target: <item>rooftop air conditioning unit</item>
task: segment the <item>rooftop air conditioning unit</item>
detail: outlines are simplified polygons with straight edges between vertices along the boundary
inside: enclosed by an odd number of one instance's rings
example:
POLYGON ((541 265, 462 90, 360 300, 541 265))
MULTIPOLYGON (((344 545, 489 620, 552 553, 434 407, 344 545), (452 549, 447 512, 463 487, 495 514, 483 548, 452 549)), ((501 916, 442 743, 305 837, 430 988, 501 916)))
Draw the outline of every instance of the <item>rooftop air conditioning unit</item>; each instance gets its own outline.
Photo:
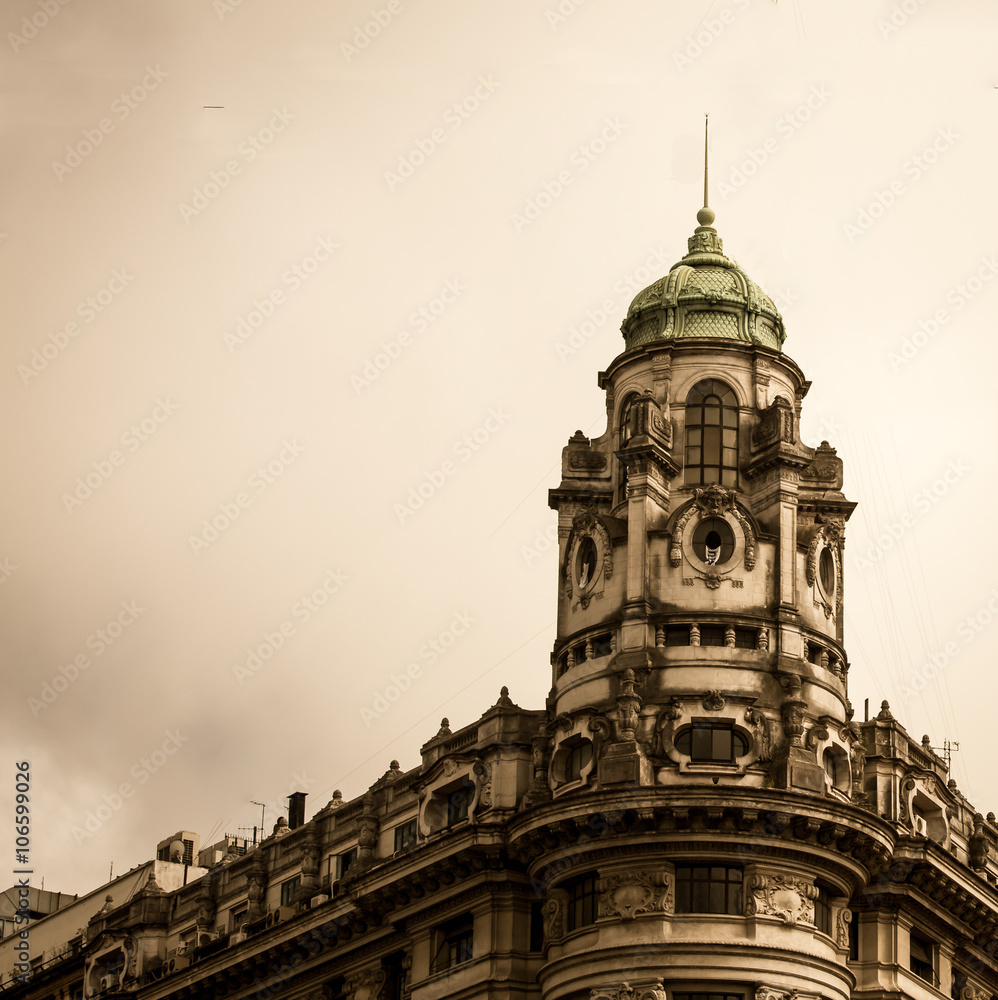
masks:
POLYGON ((247 934, 243 932, 235 932, 230 935, 229 940, 230 946, 241 943, 246 940, 247 934))
POLYGON ((928 837, 927 820, 922 816, 915 816, 915 830, 917 834, 924 837, 928 837))
POLYGON ((109 976, 105 976, 100 978, 100 990, 104 991, 113 987, 114 981, 113 977, 109 976))
POLYGON ((190 966, 191 962, 190 958, 181 955, 177 955, 168 959, 166 965, 167 973, 169 974, 186 969, 190 966))

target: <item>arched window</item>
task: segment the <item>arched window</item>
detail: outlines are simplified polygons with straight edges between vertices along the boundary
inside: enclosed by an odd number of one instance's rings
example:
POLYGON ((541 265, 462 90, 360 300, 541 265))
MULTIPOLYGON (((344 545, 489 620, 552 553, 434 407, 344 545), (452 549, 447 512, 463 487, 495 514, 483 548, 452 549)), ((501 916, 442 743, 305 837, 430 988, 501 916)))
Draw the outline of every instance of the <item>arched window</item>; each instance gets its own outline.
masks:
POLYGON ((737 485, 738 427, 738 415, 737 400, 732 389, 718 379, 706 379, 697 383, 688 394, 685 413, 686 436, 685 475, 687 484, 703 484, 718 483, 728 488, 737 485))

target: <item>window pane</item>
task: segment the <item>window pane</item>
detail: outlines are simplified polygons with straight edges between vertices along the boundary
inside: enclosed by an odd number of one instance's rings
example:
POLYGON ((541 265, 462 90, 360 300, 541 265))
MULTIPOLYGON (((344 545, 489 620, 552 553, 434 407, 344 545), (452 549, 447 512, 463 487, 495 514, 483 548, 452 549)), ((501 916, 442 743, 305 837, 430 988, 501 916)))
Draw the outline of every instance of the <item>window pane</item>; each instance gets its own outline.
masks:
POLYGON ((690 883, 685 881, 679 881, 676 887, 676 910, 680 913, 690 912, 692 908, 691 903, 691 894, 690 883))
POLYGON ((725 884, 712 881, 709 885, 710 892, 709 899, 709 907, 707 912, 714 913, 722 913, 726 912, 725 899, 725 884))
POLYGON ((731 758, 731 733, 727 730, 713 729, 712 760, 717 761, 729 761, 731 758))
POLYGON ((695 406, 687 406, 686 411, 686 423, 688 427, 701 424, 703 419, 702 407, 693 405, 695 406))
POLYGON ((701 441, 702 430, 698 427, 693 428, 689 428, 687 434, 687 445, 700 445, 701 441))
POLYGON ((723 429, 723 443, 725 447, 735 447, 736 443, 737 432, 732 429, 723 429))
POLYGON ((714 427, 706 427, 703 433, 703 441, 705 452, 711 458, 708 460, 716 460, 714 457, 720 454, 720 432, 718 428, 714 427))
POLYGON ((701 461, 701 456, 702 452, 700 447, 691 447, 687 449, 687 464, 695 465, 699 465, 701 461))
POLYGON ((691 755, 693 760, 710 760, 712 743, 710 730, 702 727, 694 727, 692 731, 692 748, 691 755))
POLYGON ((737 409, 724 407, 724 413, 723 422, 725 427, 733 428, 737 428, 737 409))
POLYGON ((729 895, 728 901, 729 907, 727 912, 738 916, 742 914, 742 903, 741 899, 742 889, 740 882, 741 876, 741 872, 737 872, 738 884, 729 885, 728 891, 729 895))
MULTIPOLYGON (((708 468, 704 468, 702 479, 701 481, 706 484, 713 483, 721 481, 720 470, 715 467, 710 467, 708 468)), ((732 470, 731 475, 732 485, 734 478, 734 473, 732 470)), ((723 481, 727 484, 727 478, 723 481)))
POLYGON ((708 892, 710 883, 704 882, 694 882, 692 888, 692 912, 709 912, 708 907, 708 892))
MULTIPOLYGON (((720 480, 724 486, 735 487, 737 480, 736 472, 733 468, 724 470, 720 480)), ((713 479, 707 480, 706 474, 703 481, 717 481, 716 473, 713 479)))
POLYGON ((737 449, 725 447, 722 454, 722 463, 724 466, 733 467, 737 465, 737 449))
POLYGON ((716 405, 704 405, 704 417, 703 422, 707 425, 720 425, 720 407, 716 405))

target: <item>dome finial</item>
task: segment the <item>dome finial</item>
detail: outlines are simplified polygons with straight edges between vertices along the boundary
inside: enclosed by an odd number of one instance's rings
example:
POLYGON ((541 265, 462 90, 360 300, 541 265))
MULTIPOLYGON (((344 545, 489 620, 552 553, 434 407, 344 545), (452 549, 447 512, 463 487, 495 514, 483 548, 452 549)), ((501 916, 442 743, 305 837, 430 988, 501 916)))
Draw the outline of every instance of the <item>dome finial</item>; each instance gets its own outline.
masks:
POLYGON ((705 120, 704 165, 704 200, 703 207, 697 214, 697 220, 700 226, 709 227, 714 222, 715 214, 709 207, 708 196, 708 133, 709 113, 705 113, 705 120))

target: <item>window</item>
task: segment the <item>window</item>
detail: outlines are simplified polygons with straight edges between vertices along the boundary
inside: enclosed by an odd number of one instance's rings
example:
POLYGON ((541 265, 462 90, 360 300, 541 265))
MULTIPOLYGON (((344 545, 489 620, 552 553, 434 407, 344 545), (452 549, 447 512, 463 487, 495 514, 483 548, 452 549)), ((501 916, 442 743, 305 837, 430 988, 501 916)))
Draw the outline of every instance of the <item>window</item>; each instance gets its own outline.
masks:
POLYGON ((593 924, 596 920, 597 906, 596 875, 591 873, 574 880, 565 886, 568 892, 567 911, 567 925, 569 931, 593 924))
POLYGON ((468 818, 469 809, 474 796, 475 786, 471 781, 465 781, 447 793, 447 826, 453 825, 468 818))
POLYGON ((830 749, 826 749, 823 754, 822 761, 825 772, 829 779, 834 788, 837 782, 838 770, 836 756, 830 749))
POLYGON ((713 865, 676 865, 676 913, 704 913, 742 915, 742 870, 736 867, 713 865))
POLYGON ((424 813, 424 821, 432 832, 437 832, 467 820, 476 792, 476 785, 469 777, 465 776, 441 788, 436 789, 430 796, 426 803, 424 813))
POLYGON ((358 852, 356 846, 342 853, 336 857, 335 878, 340 879, 345 877, 349 868, 357 858, 358 852))
POLYGON ((593 754, 593 746, 591 740, 583 739, 573 743, 568 746, 564 764, 564 781, 569 782, 580 780, 583 770, 591 763, 593 754))
POLYGON ((597 555, 597 549, 594 540, 590 537, 584 537, 580 543, 577 558, 577 583, 580 590, 586 588, 592 581, 596 575, 597 555))
POLYGON ((831 914, 830 893, 827 888, 819 884, 817 886, 818 894, 815 900, 815 926, 818 931, 827 935, 831 935, 831 914))
POLYGON ((934 943, 913 931, 910 935, 910 969, 914 974, 931 983, 935 983, 934 943))
POLYGON ((529 949, 530 952, 539 952, 543 951, 543 904, 538 901, 530 902, 529 949))
POLYGON ((230 914, 230 931, 235 932, 246 922, 249 907, 243 906, 239 908, 233 908, 230 914))
POLYGON ((666 626, 665 633, 665 642, 666 646, 686 646, 690 645, 690 629, 688 625, 683 625, 673 626, 666 626))
POLYGON ((294 897, 300 886, 301 882, 300 875, 293 878, 282 883, 280 898, 282 907, 292 905, 294 897))
POLYGON ((827 546, 821 550, 818 563, 818 575, 821 587, 826 594, 830 595, 834 594, 835 586, 835 562, 830 550, 827 546))
POLYGON ((695 529, 692 538, 692 545, 695 555, 708 565, 722 565, 730 560, 734 551, 734 535, 728 522, 718 516, 702 519, 695 529))
POLYGON ((432 965, 433 972, 437 972, 452 968, 470 960, 473 956, 473 940, 474 936, 473 919, 469 913, 441 926, 437 931, 438 941, 432 965))
POLYGON ((689 757, 692 763, 734 763, 735 759, 748 753, 748 741, 742 733, 735 731, 731 722, 693 719, 691 725, 680 730, 675 737, 674 743, 678 752, 689 757))
POLYGON ((395 852, 406 851, 410 850, 416 846, 417 836, 417 829, 416 820, 411 820, 395 828, 394 835, 394 848, 395 852))
POLYGON ((859 961, 859 914, 855 911, 851 911, 852 918, 848 926, 849 942, 849 960, 854 961, 859 961))
POLYGON ((701 484, 718 483, 728 488, 737 485, 738 430, 738 415, 737 400, 732 390, 724 383, 715 379, 706 379, 696 384, 687 397, 685 414, 686 432, 685 476, 686 484, 701 484))

